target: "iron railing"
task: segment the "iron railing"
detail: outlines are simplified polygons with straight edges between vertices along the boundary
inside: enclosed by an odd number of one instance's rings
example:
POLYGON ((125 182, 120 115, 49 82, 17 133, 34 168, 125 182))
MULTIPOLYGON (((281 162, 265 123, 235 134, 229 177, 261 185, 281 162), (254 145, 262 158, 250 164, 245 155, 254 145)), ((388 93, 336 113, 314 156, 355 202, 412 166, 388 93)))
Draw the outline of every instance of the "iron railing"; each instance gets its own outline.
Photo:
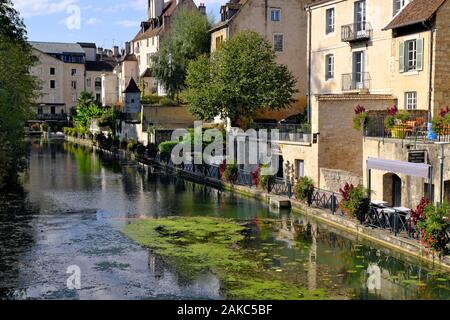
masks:
POLYGON ((370 40, 372 37, 372 28, 370 23, 366 22, 357 22, 352 24, 344 25, 341 28, 341 38, 343 42, 348 42, 363 41, 370 40))
POLYGON ((371 85, 371 78, 369 73, 367 72, 353 72, 355 73, 342 74, 342 91, 366 90, 369 90, 371 85))
POLYGON ((37 114, 36 118, 38 119, 36 120, 47 121, 67 121, 68 119, 68 115, 66 114, 37 114))
POLYGON ((272 141, 273 139, 281 141, 300 142, 311 143, 311 135, 309 125, 305 124, 290 124, 268 123, 254 123, 251 127, 257 131, 262 130, 267 130, 267 138, 272 141), (273 130, 278 130, 278 135, 273 138, 271 134, 273 130))
POLYGON ((365 137, 388 138, 404 140, 414 144, 419 143, 436 141, 434 142, 450 142, 450 125, 442 125, 438 126, 433 129, 431 125, 426 123, 424 118, 417 118, 411 117, 410 120, 399 122, 398 121, 393 125, 388 127, 386 124, 386 116, 369 116, 365 123, 363 132, 365 137))

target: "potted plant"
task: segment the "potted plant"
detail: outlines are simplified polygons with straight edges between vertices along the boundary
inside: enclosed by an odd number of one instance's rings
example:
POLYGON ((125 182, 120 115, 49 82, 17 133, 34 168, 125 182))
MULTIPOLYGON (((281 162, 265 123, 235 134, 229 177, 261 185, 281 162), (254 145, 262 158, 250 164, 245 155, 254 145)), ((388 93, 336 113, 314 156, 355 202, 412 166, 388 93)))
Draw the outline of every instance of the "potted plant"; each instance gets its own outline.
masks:
POLYGON ((420 231, 420 240, 423 245, 441 256, 445 255, 447 250, 447 246, 449 239, 446 232, 449 227, 450 209, 449 204, 444 203, 441 207, 437 207, 429 203, 424 209, 424 218, 418 222, 418 227, 420 231))
POLYGON ((302 201, 306 201, 307 202, 310 207, 312 203, 313 194, 314 190, 314 185, 313 180, 306 176, 299 179, 295 187, 295 193, 297 198, 302 201))
POLYGON ((311 124, 309 123, 304 123, 303 125, 302 123, 303 140, 305 142, 309 142, 310 140, 309 138, 311 134, 311 124))
POLYGON ((362 131, 361 130, 365 123, 368 117, 368 114, 363 106, 359 105, 354 109, 355 116, 354 114, 353 121, 353 128, 358 131, 362 131))
POLYGON ((357 218, 363 224, 365 217, 369 210, 370 202, 368 195, 368 191, 364 187, 360 185, 356 187, 352 184, 346 183, 344 187, 340 191, 343 199, 339 205, 340 209, 349 216, 357 218))

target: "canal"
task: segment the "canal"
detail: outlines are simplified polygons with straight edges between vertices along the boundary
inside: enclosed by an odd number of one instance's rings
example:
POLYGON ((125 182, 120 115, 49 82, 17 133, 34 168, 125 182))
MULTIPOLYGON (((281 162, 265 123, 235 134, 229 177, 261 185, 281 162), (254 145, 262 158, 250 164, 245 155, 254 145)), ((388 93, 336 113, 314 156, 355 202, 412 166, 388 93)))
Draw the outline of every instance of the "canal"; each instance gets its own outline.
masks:
POLYGON ((309 218, 288 211, 274 212, 259 201, 195 184, 155 171, 144 175, 133 163, 121 162, 108 156, 65 142, 48 143, 37 141, 32 143, 29 169, 23 178, 23 191, 0 195, 0 299, 219 299, 223 297, 219 279, 210 271, 188 281, 183 280, 172 266, 126 237, 120 230, 132 219, 177 216, 202 216, 225 217, 250 224, 255 232, 243 245, 248 249, 265 257, 266 267, 280 273, 287 282, 298 283, 309 290, 322 289, 330 299, 450 299, 450 275, 433 266, 427 265, 407 256, 367 242, 309 218), (67 279, 71 277, 74 266, 80 270, 80 290, 71 290, 67 285, 67 279))

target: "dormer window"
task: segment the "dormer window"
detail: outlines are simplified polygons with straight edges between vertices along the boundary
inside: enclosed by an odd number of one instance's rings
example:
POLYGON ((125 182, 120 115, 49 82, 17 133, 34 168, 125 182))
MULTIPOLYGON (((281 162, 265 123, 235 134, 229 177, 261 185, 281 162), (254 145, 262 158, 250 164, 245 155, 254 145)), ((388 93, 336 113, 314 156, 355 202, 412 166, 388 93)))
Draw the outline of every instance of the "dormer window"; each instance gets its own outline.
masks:
POLYGON ((394 16, 401 10, 406 6, 407 2, 407 0, 393 0, 393 14, 394 16))

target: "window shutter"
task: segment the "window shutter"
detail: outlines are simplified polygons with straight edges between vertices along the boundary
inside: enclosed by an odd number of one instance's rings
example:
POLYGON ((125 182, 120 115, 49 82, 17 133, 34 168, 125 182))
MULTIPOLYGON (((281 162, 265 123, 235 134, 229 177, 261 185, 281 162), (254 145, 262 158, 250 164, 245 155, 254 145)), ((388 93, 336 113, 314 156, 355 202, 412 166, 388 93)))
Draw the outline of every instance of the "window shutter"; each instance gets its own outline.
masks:
POLYGON ((417 56, 417 62, 416 69, 420 71, 421 70, 423 70, 424 50, 424 40, 423 38, 419 38, 416 40, 417 56))
POLYGON ((403 73, 405 70, 405 44, 404 42, 400 42, 399 55, 399 69, 400 73, 403 73))

